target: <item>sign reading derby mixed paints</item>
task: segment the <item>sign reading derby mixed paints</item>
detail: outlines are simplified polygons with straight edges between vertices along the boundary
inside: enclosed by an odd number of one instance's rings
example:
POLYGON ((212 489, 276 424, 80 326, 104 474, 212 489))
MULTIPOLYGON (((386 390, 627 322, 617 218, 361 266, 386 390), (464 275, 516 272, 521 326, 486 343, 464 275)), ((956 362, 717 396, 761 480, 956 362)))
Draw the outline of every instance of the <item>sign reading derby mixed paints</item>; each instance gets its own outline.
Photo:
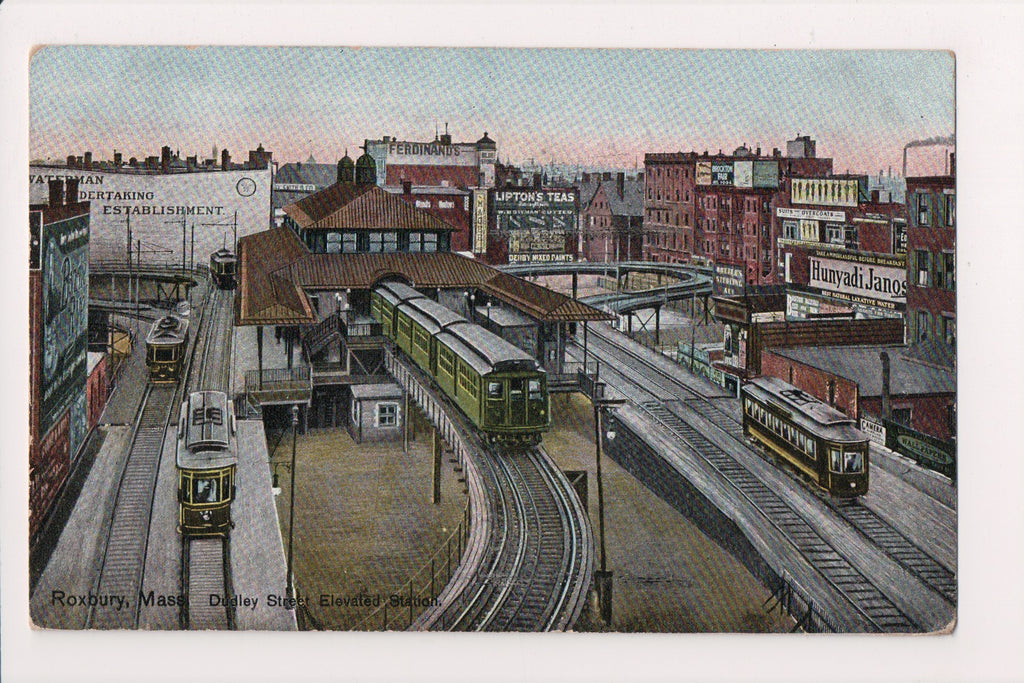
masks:
POLYGON ((574 255, 567 250, 577 219, 577 195, 574 189, 515 189, 495 190, 493 194, 493 207, 496 228, 499 234, 508 236, 509 263, 537 261, 546 262, 574 260, 574 255))
POLYGON ((129 225, 131 230, 133 259, 138 252, 143 264, 181 264, 184 226, 186 258, 204 262, 212 252, 226 245, 232 247, 233 238, 265 230, 269 227, 271 170, 203 171, 167 174, 113 173, 55 167, 31 166, 30 171, 30 198, 33 203, 47 201, 49 179, 79 178, 79 200, 91 203, 89 260, 94 263, 107 260, 123 261, 126 257, 129 225))
POLYGON ((905 304, 907 289, 905 262, 900 257, 850 253, 845 254, 816 251, 809 256, 809 273, 808 286, 827 292, 835 296, 852 300, 869 300, 888 307, 905 304))

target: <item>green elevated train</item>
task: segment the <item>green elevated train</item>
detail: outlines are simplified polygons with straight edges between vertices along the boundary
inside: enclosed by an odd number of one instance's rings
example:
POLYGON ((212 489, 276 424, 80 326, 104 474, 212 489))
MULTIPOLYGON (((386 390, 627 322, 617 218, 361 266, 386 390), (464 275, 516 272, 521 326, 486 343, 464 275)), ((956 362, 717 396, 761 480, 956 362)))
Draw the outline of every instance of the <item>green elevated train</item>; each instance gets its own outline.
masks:
POLYGON ((539 443, 543 432, 550 428, 550 417, 546 373, 532 356, 404 284, 391 282, 379 285, 371 294, 371 315, 381 323, 384 335, 433 378, 440 389, 448 395, 490 442, 509 447, 528 447, 539 443))

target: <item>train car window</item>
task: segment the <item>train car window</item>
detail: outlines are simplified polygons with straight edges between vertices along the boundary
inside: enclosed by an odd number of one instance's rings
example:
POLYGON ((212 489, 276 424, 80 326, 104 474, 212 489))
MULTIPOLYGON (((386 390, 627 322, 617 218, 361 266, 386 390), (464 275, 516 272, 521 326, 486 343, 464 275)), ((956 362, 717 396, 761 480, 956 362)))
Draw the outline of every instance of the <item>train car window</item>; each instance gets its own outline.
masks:
POLYGON ((836 448, 829 448, 829 467, 833 472, 842 473, 842 455, 840 450, 836 448))
POLYGON ((844 453, 843 462, 843 473, 858 473, 863 472, 863 454, 858 451, 848 451, 844 453))
POLYGON ((797 441, 798 445, 801 450, 806 450, 806 436, 801 432, 797 432, 797 441))
POLYGON ((816 458, 816 442, 811 439, 808 439, 807 444, 807 452, 812 458, 816 458))
POLYGON ((510 398, 514 399, 518 399, 522 397, 523 393, 523 379, 513 379, 509 381, 510 389, 510 398))
POLYGON ((528 396, 529 400, 542 400, 541 385, 540 380, 529 380, 528 385, 528 396))
POLYGON ((501 399, 503 395, 503 386, 501 382, 496 382, 492 381, 487 383, 487 395, 488 399, 501 399))
POLYGON ((198 478, 193 480, 192 499, 192 503, 213 503, 218 502, 219 478, 198 478))

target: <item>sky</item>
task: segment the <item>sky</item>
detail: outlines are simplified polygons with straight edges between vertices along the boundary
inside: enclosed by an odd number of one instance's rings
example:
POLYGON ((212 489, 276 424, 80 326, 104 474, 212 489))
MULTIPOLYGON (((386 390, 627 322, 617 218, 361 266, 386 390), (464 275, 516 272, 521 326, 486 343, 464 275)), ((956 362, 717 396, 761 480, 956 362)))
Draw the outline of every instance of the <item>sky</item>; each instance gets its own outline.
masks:
MULTIPOLYGON (((502 161, 548 163, 615 168, 642 167, 645 152, 733 150, 742 144, 767 154, 801 134, 817 141, 818 156, 833 157, 836 173, 900 173, 904 144, 953 136, 955 124, 954 56, 945 51, 594 49, 159 47, 50 45, 37 50, 30 62, 30 154, 33 159, 58 159, 92 150, 94 159, 111 159, 116 148, 127 158, 157 155, 164 144, 185 156, 209 157, 214 147, 229 150, 236 162, 261 143, 278 162, 303 161, 336 162, 346 151, 355 159, 365 139, 431 140, 447 126, 455 142, 473 142, 488 132, 502 161)), ((909 150, 909 175, 943 172, 947 146, 921 146, 909 150)))

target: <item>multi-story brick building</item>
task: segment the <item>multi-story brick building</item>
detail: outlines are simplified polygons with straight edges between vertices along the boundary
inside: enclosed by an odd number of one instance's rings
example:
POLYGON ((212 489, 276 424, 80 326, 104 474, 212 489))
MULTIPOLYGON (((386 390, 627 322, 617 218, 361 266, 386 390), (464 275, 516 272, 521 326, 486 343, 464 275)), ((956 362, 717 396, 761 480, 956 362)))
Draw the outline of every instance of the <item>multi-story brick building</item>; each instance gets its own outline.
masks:
POLYGON ((788 143, 786 157, 776 148, 769 157, 742 145, 731 154, 665 153, 650 153, 645 156, 644 224, 646 236, 643 254, 649 260, 704 264, 725 263, 737 266, 744 272, 747 285, 776 284, 773 211, 780 195, 788 192, 789 179, 831 175, 832 159, 816 157, 816 143, 807 136, 798 136, 788 143))
POLYGON ((908 343, 933 349, 944 361, 951 363, 956 341, 956 212, 955 155, 950 154, 949 175, 907 178, 906 206, 909 222, 907 234, 907 301, 908 343))

